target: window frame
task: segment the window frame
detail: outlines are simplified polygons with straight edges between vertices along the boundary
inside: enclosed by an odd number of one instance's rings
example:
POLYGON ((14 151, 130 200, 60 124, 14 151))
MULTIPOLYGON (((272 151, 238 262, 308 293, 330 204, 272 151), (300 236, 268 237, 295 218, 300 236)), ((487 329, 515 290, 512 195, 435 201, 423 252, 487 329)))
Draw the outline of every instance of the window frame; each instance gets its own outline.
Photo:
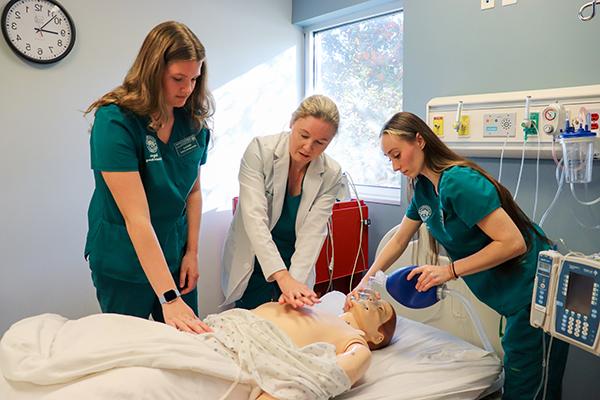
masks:
MULTIPOLYGON (((403 1, 394 1, 377 7, 370 8, 341 17, 333 18, 308 26, 303 29, 304 39, 304 97, 314 93, 315 65, 314 36, 319 32, 369 19, 380 17, 394 13, 400 12, 404 13, 403 1)), ((358 195, 361 199, 375 203, 401 205, 402 189, 406 183, 406 179, 402 177, 400 187, 393 187, 373 185, 356 184, 358 195)))

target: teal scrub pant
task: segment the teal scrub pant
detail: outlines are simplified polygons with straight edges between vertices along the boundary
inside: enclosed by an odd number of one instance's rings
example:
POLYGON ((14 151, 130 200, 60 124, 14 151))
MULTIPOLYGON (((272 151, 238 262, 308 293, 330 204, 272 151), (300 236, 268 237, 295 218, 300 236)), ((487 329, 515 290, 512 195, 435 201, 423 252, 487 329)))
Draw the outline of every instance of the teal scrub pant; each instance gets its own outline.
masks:
MULTIPOLYGON (((134 283, 120 280, 100 274, 92 272, 92 278, 96 291, 96 295, 103 313, 114 313, 134 316, 147 319, 152 315, 154 321, 164 322, 164 318, 161 305, 154 291, 149 283, 134 283)), ((181 297, 197 316, 198 314, 198 299, 197 288, 181 297)), ((173 275, 175 282, 179 281, 178 273, 173 275)))
MULTIPOLYGON (((502 339, 502 345, 505 353, 504 360, 505 379, 503 400, 541 400, 543 393, 543 386, 535 399, 534 397, 542 379, 543 339, 546 343, 546 356, 548 352, 550 337, 540 329, 532 327, 529 322, 530 316, 530 305, 507 318, 505 333, 502 339)), ((561 399, 563 373, 567 359, 569 345, 555 337, 552 342, 548 367, 548 382, 545 400, 561 399)))

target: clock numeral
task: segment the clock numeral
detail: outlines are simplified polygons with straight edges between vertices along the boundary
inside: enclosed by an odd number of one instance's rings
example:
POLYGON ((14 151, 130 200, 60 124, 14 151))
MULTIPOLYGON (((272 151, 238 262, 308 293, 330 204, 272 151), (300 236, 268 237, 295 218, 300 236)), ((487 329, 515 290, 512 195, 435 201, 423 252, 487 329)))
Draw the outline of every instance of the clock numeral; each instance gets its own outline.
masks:
POLYGON ((59 39, 57 42, 57 45, 60 47, 62 47, 62 40, 59 39))
POLYGON ((29 11, 29 7, 27 5, 26 7, 26 13, 30 12, 29 11))
POLYGON ((52 16, 50 15, 54 16, 54 14, 52 14, 50 9, 48 9, 47 12, 47 16, 52 16))
POLYGON ((57 25, 61 25, 62 23, 62 19, 57 16, 55 16, 54 19, 54 23, 57 25))
POLYGON ((16 11, 15 14, 15 18, 17 19, 21 19, 21 15, 20 11, 16 11))
POLYGON ((26 51, 30 51, 31 50, 31 46, 30 43, 26 43, 26 46, 25 47, 26 51))
POLYGON ((17 34, 16 39, 18 41, 22 40, 22 39, 19 34, 18 36, 17 34))
POLYGON ((51 54, 55 54, 53 52, 53 47, 52 46, 48 46, 49 50, 51 54))
POLYGON ((41 56, 43 54, 43 50, 40 48, 37 49, 37 54, 41 56))
POLYGON ((63 29, 60 31, 60 35, 64 37, 66 35, 66 31, 63 29))
POLYGON ((35 7, 35 11, 39 12, 42 11, 42 5, 40 4, 36 4, 34 5, 35 7))
POLYGON ((14 21, 12 24, 11 22, 11 28, 12 30, 16 30, 17 29, 17 25, 14 21))

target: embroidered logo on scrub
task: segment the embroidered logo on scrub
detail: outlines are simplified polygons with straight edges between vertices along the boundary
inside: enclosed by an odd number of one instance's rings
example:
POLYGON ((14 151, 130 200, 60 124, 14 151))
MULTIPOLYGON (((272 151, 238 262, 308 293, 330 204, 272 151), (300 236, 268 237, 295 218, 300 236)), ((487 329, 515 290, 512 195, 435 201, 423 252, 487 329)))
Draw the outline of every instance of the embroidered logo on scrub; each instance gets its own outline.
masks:
POLYGON ((423 222, 425 222, 430 218, 432 214, 432 210, 430 206, 426 205, 423 205, 419 207, 418 212, 420 217, 423 222))
POLYGON ((146 159, 146 162, 160 161, 163 159, 162 158, 158 152, 158 145, 156 139, 152 136, 148 135, 147 134, 145 143, 149 154, 146 159))

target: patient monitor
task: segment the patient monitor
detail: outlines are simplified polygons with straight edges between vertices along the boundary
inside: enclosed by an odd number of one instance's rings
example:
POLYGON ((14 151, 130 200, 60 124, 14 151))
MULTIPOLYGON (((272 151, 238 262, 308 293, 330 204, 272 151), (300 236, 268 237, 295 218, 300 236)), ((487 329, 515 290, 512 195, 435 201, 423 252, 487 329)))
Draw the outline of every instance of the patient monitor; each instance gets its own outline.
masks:
POLYGON ((538 261, 532 299, 530 322, 532 326, 541 328, 550 335, 577 346, 596 355, 600 355, 599 325, 600 317, 599 295, 600 291, 600 259, 576 255, 570 255, 564 256, 560 253, 555 251, 541 251, 538 256, 538 261))

